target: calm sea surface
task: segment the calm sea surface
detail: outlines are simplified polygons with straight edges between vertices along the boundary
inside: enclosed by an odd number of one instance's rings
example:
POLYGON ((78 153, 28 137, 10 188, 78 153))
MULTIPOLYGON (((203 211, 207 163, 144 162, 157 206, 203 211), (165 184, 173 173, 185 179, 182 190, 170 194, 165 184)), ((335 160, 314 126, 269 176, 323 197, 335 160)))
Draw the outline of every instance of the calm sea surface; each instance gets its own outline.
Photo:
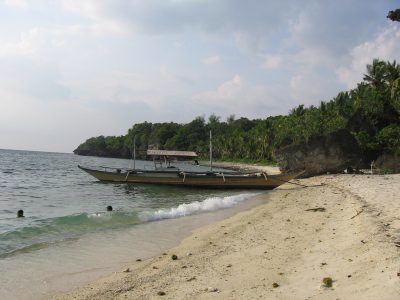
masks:
MULTIPOLYGON (((20 299, 45 298, 55 292, 63 291, 79 283, 92 280, 139 257, 144 258, 154 255, 174 245, 196 227, 222 218, 234 213, 236 207, 245 208, 250 199, 257 195, 258 191, 225 191, 168 187, 149 185, 109 184, 101 183, 77 168, 78 164, 89 166, 132 167, 132 161, 128 160, 77 156, 69 154, 7 150, 0 150, 0 299, 20 299), (19 209, 24 209, 25 218, 16 218, 16 214, 19 209), (105 212, 108 205, 113 207, 113 212, 105 212)), ((152 169, 153 163, 142 161, 136 161, 136 168, 152 169)), ((199 167, 181 164, 179 168, 189 170, 204 170, 199 167)))

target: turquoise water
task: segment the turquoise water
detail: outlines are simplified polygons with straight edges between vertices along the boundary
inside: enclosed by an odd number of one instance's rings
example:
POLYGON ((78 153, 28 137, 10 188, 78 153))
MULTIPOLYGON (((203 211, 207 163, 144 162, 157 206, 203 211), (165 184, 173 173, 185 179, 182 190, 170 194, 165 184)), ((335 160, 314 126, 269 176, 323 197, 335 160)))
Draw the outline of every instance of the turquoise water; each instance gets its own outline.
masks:
MULTIPOLYGON (((131 261, 133 257, 127 258, 127 253, 144 256, 154 255, 163 248, 173 246, 177 239, 187 234, 189 229, 207 223, 207 218, 213 215, 223 215, 222 211, 237 206, 258 194, 258 191, 223 191, 147 185, 113 184, 101 183, 77 168, 78 164, 86 166, 106 166, 123 168, 132 166, 132 160, 86 157, 69 154, 6 150, 0 150, 0 269, 7 272, 0 275, 0 296, 12 297, 16 295, 15 299, 40 298, 48 292, 61 290, 53 278, 58 278, 65 285, 65 276, 74 272, 91 273, 100 261, 109 267, 113 264, 131 261), (30 294, 15 293, 21 286, 30 288, 30 294), (16 214, 19 209, 24 209, 25 218, 16 218, 16 214), (114 208, 112 212, 105 211, 108 204, 114 208), (64 255, 63 262, 58 261, 59 255, 64 255), (114 255, 104 259, 111 251, 114 255), (32 271, 37 275, 32 278, 32 271)), ((149 169, 153 167, 152 162, 137 161, 135 167, 149 169)), ((178 166, 184 170, 202 169, 188 164, 182 164, 178 166)), ((82 279, 78 277, 70 280, 72 285, 82 279)))

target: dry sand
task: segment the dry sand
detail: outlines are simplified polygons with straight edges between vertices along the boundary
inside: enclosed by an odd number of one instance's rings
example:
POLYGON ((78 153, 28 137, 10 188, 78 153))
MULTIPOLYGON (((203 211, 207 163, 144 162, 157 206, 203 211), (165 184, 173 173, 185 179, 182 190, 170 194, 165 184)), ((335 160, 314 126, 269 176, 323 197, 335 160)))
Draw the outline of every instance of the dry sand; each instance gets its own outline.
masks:
POLYGON ((177 247, 162 255, 126 266, 130 272, 122 271, 65 295, 58 295, 56 299, 400 299, 400 249, 393 243, 400 240, 400 175, 369 176, 365 175, 346 175, 330 176, 326 175, 297 181, 312 187, 303 188, 288 184, 261 197, 267 198, 265 204, 222 221, 197 230, 177 247), (333 279, 332 287, 322 287, 322 281, 326 276, 333 279), (171 254, 177 254, 178 260, 171 260, 171 254), (319 212, 306 210, 320 207, 319 212))
MULTIPOLYGON (((235 170, 240 171, 252 171, 265 172, 270 175, 278 174, 282 173, 281 172, 278 166, 265 166, 250 164, 239 163, 225 162, 213 162, 213 166, 217 168, 222 168, 235 170)), ((205 166, 209 166, 210 164, 211 163, 205 161, 201 161, 199 165, 205 166)))

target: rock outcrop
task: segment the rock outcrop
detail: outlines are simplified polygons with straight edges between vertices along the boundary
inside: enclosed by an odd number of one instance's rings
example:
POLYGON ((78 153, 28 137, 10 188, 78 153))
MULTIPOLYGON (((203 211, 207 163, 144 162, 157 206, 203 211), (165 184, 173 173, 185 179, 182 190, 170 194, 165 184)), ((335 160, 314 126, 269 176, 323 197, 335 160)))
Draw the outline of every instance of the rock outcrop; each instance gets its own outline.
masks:
POLYGON ((378 157, 374 164, 376 168, 380 169, 384 172, 391 173, 399 173, 400 171, 400 155, 395 154, 385 153, 378 157))
POLYGON ((275 154, 277 160, 281 171, 285 173, 290 172, 296 172, 306 170, 302 177, 307 177, 320 174, 324 174, 328 172, 335 173, 340 173, 349 166, 357 167, 357 165, 360 160, 361 151, 357 142, 348 130, 342 129, 325 136, 312 138, 308 143, 297 145, 290 145, 277 150, 275 154))

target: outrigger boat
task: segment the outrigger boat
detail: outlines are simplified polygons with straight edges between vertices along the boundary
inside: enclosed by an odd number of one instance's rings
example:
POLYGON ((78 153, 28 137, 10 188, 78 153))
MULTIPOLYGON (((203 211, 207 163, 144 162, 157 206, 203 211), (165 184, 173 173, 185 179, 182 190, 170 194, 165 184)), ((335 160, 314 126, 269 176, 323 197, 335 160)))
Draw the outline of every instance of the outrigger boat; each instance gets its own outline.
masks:
POLYGON ((154 170, 134 169, 126 169, 102 167, 102 170, 78 166, 81 169, 99 180, 105 182, 143 184, 151 184, 181 186, 205 188, 232 189, 273 189, 295 178, 301 174, 288 175, 290 174, 268 175, 264 172, 250 172, 212 171, 212 160, 210 154, 210 171, 197 172, 191 171, 183 171, 170 164, 170 159, 174 157, 197 158, 196 152, 180 151, 156 150, 148 150, 146 155, 152 156, 155 164, 154 170), (164 167, 161 162, 156 160, 155 157, 162 157, 166 165, 164 167))

